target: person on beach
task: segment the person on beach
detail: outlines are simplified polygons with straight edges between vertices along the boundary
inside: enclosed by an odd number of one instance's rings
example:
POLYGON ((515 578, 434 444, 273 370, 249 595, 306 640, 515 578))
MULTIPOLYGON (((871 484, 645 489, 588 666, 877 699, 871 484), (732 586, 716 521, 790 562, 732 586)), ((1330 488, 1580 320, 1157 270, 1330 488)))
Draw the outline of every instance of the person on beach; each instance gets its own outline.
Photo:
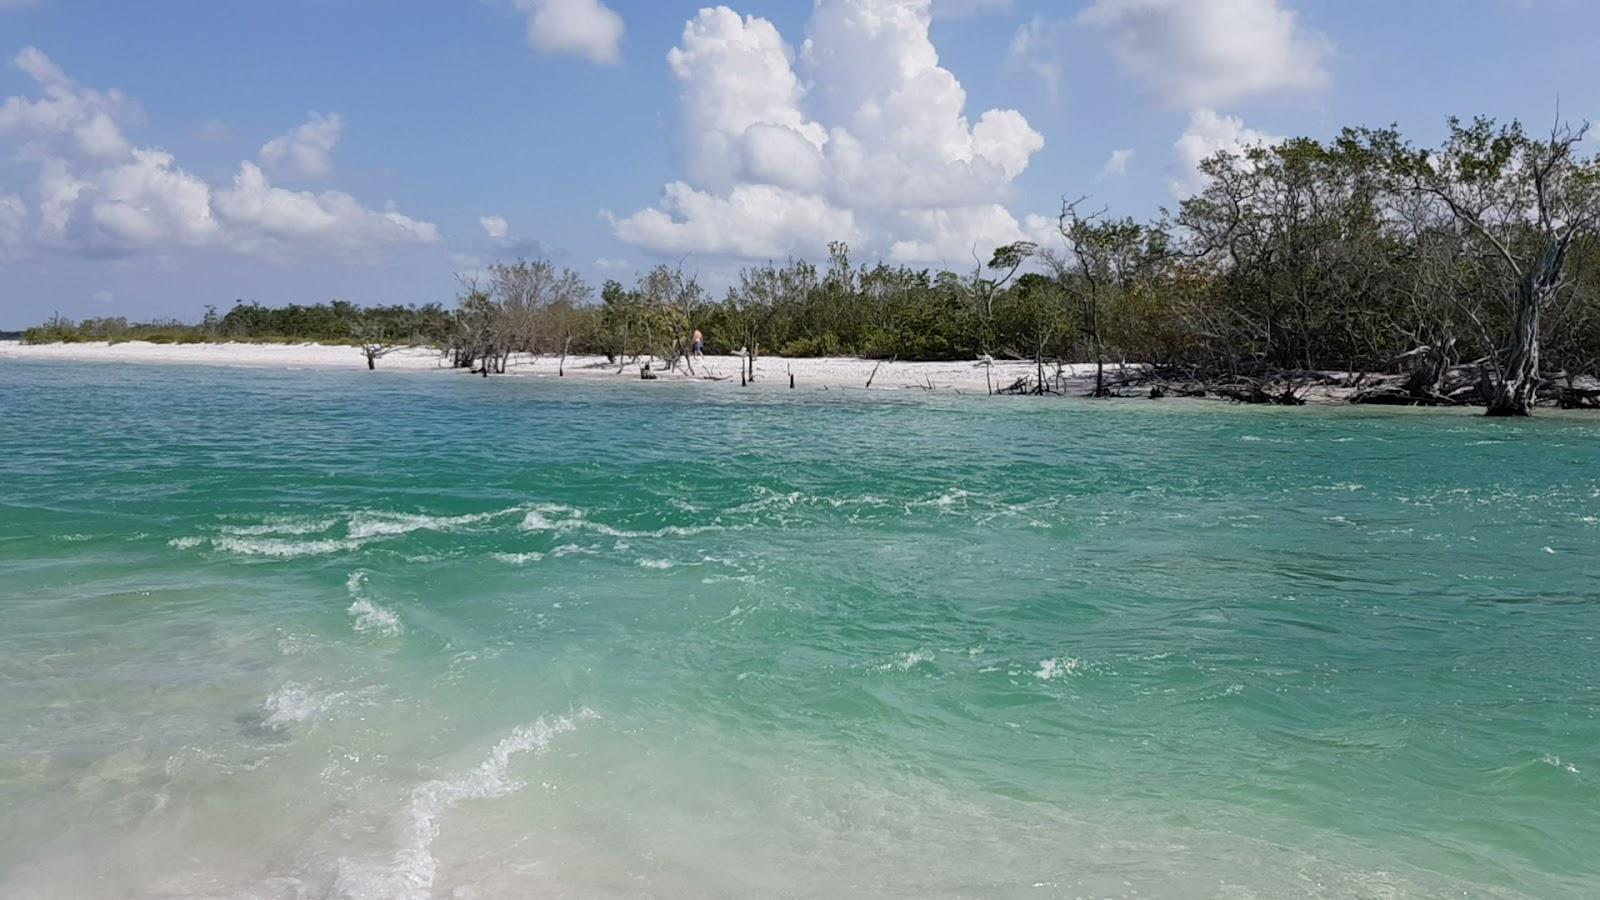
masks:
POLYGON ((703 355, 703 334, 699 329, 695 329, 692 336, 692 351, 694 356, 698 358, 703 355))

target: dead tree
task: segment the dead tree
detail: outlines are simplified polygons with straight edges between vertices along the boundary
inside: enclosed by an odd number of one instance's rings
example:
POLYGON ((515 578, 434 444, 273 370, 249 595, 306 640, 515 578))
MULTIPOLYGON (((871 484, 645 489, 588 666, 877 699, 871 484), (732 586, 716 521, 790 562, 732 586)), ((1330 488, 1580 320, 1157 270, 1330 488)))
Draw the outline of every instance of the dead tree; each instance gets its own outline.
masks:
POLYGON ((1502 362, 1490 373, 1489 416, 1526 416, 1532 413, 1541 386, 1540 345, 1542 316, 1557 303, 1566 285, 1565 268, 1575 241, 1600 223, 1600 165, 1578 156, 1588 128, 1556 124, 1547 139, 1531 140, 1517 123, 1497 128, 1491 120, 1479 118, 1468 126, 1452 120, 1450 139, 1441 151, 1429 152, 1394 146, 1392 160, 1412 191, 1440 202, 1466 238, 1480 242, 1484 255, 1496 263, 1501 293, 1510 301, 1510 329, 1504 343, 1502 362))
POLYGON ((382 324, 364 316, 352 328, 352 335, 358 343, 359 348, 366 360, 369 371, 376 369, 376 361, 404 347, 406 343, 389 340, 382 324))

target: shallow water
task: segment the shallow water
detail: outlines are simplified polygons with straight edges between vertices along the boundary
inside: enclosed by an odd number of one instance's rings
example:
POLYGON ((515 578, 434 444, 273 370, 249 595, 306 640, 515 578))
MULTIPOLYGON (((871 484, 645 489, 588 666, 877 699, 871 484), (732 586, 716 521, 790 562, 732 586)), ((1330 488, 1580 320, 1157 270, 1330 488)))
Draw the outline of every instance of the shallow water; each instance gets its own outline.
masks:
POLYGON ((1518 424, 1439 414, 1069 402, 472 378, 0 363, 0 810, 0 896, 153 898, 1593 896, 1600 892, 1600 421, 1553 417, 1518 424))

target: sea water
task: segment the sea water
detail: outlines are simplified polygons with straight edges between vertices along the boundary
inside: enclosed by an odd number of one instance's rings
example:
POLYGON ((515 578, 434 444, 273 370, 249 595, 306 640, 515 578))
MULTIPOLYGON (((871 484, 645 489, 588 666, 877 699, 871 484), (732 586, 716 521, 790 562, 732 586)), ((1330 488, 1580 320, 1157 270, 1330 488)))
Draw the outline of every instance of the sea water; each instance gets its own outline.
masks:
POLYGON ((1520 423, 1432 412, 1249 409, 1193 402, 1115 403, 698 385, 8 362, 0 367, 0 890, 4 898, 993 897, 1577 897, 1600 896, 1600 421, 1555 415, 1520 423))

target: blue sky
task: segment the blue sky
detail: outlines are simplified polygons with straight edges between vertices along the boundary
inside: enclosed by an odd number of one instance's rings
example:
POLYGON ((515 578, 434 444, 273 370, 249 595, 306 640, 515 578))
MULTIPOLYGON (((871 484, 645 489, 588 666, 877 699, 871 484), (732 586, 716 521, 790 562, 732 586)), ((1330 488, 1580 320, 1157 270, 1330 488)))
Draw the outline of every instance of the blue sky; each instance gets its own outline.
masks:
POLYGON ((1194 189, 1193 158, 1221 147, 1288 134, 1329 135, 1345 124, 1399 124, 1420 142, 1436 140, 1449 113, 1548 120, 1557 108, 1578 121, 1600 113, 1600 89, 1592 73, 1600 4, 1574 0, 745 0, 718 11, 678 0, 282 0, 278 3, 76 0, 0 0, 0 328, 20 327, 52 314, 198 317, 205 304, 314 302, 338 297, 364 303, 449 301, 457 273, 519 255, 545 255, 598 281, 678 259, 715 287, 752 258, 820 255, 827 238, 850 238, 863 256, 961 268, 1002 240, 1044 236, 1062 194, 1085 194, 1142 217, 1194 189))

